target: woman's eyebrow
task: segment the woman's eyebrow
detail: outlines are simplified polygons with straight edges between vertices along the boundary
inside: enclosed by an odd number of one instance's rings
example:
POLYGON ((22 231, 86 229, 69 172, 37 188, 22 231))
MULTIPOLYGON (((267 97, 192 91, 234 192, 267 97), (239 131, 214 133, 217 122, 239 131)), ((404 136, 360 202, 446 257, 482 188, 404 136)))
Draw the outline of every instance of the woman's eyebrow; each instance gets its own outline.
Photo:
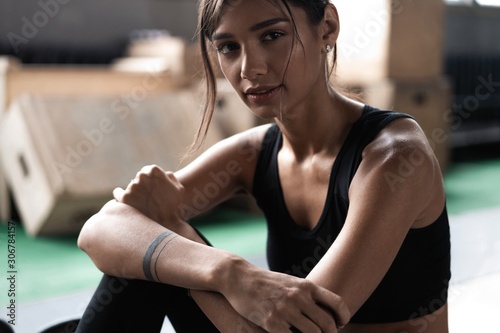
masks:
MULTIPOLYGON (((274 18, 256 24, 250 27, 248 31, 254 32, 281 22, 289 22, 289 19, 285 18, 274 18)), ((217 33, 219 34, 214 34, 211 39, 212 41, 231 38, 233 37, 233 35, 229 33, 217 33)))
POLYGON ((279 23, 284 22, 288 22, 290 21, 286 18, 272 18, 274 19, 267 20, 260 23, 258 23, 252 26, 249 30, 252 32, 258 31, 259 30, 273 25, 279 23))

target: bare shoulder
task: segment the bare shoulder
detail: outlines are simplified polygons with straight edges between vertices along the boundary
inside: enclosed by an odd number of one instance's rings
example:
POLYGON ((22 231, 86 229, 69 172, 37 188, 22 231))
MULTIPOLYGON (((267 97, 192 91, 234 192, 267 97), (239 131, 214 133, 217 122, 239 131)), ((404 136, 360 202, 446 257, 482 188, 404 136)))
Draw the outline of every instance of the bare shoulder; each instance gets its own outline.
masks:
POLYGON ((419 125, 415 120, 408 118, 401 118, 394 121, 387 125, 363 151, 363 161, 368 164, 375 163, 389 169, 397 166, 401 161, 406 160, 415 167, 419 167, 419 170, 414 170, 417 172, 433 171, 438 166, 432 149, 424 133, 419 125))
POLYGON ((407 118, 400 118, 387 125, 363 151, 363 158, 353 183, 353 192, 360 193, 366 189, 364 185, 369 181, 376 189, 371 193, 385 193, 385 197, 393 202, 403 205, 410 203, 416 207, 421 207, 415 226, 424 225, 430 222, 442 212, 445 199, 444 189, 440 167, 432 149, 423 131, 415 120, 407 118))
POLYGON ((252 164, 257 162, 258 154, 261 148, 265 135, 271 124, 267 124, 252 128, 240 133, 234 135, 221 141, 208 149, 206 155, 210 155, 225 159, 226 158, 237 160, 244 164, 252 164))
POLYGON ((266 124, 264 125, 258 126, 245 131, 235 135, 225 140, 228 142, 228 143, 239 150, 243 147, 247 148, 250 147, 260 150, 262 144, 266 133, 273 124, 266 124))
POLYGON ((228 173, 232 176, 233 185, 241 190, 250 190, 253 179, 253 176, 261 147, 265 134, 271 125, 267 124, 261 126, 255 127, 227 138, 215 144, 209 148, 195 160, 176 174, 183 184, 198 184, 206 175, 223 171, 228 173))

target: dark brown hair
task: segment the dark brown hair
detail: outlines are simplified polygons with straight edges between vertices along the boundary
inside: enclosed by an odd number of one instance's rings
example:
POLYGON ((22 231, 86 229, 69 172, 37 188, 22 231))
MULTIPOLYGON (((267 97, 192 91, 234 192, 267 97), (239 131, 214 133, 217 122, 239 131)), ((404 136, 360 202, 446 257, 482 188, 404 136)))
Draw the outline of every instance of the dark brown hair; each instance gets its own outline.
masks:
MULTIPOLYGON (((209 126, 211 122, 217 100, 217 92, 216 75, 212 60, 211 47, 210 49, 211 38, 219 24, 219 19, 225 6, 231 5, 234 6, 246 0, 200 0, 198 6, 198 37, 201 49, 201 53, 203 64, 205 84, 205 101, 202 119, 194 141, 188 152, 188 155, 200 148, 207 134, 209 126)), ((310 23, 314 26, 318 25, 324 17, 325 10, 330 1, 328 0, 267 0, 277 5, 282 4, 292 19, 295 32, 296 28, 289 4, 296 7, 303 9, 307 15, 310 23)), ((335 66, 337 59, 337 46, 335 45, 333 51, 333 61, 328 71, 330 76, 335 66)))

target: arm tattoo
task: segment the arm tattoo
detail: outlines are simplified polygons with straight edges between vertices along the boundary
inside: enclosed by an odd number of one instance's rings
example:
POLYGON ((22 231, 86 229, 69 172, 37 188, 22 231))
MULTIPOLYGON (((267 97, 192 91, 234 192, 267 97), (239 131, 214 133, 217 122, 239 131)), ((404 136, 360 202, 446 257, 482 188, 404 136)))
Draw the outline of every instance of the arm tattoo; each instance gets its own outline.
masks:
POLYGON ((149 246, 143 258, 143 272, 147 280, 157 282, 161 282, 158 277, 157 269, 156 268, 159 257, 161 253, 169 242, 177 236, 176 234, 170 231, 166 231, 153 240, 149 246), (154 254, 156 250, 163 241, 170 235, 173 235, 163 246, 157 255, 155 259, 154 270, 156 276, 155 280, 151 271, 151 262, 154 254))
POLYGON ((170 241, 174 239, 177 235, 175 233, 171 238, 167 240, 161 249, 158 253, 157 257, 156 258, 154 266, 154 270, 156 278, 157 281, 161 282, 158 275, 157 268, 157 263, 160 256, 163 251, 170 241))

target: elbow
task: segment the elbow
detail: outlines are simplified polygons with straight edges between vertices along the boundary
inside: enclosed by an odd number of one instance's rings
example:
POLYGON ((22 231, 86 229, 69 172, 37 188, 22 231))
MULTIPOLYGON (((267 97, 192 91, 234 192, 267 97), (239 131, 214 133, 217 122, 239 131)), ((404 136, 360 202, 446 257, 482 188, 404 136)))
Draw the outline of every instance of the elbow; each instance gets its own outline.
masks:
POLYGON ((87 251, 91 238, 89 230, 91 227, 88 225, 90 224, 93 217, 86 221, 79 233, 77 241, 78 248, 84 252, 88 252, 87 251))
POLYGON ((100 227, 100 223, 99 223, 102 218, 99 213, 90 218, 84 225, 81 230, 78 237, 77 241, 77 245, 79 249, 86 253, 95 265, 97 269, 106 274, 110 274, 109 267, 106 267, 110 264, 106 260, 104 255, 102 254, 106 253, 106 249, 102 248, 102 240, 99 239, 103 233, 100 227))
POLYGON ((93 216, 88 220, 86 222, 82 228, 78 236, 77 243, 78 248, 88 254, 89 253, 92 246, 93 241, 95 233, 94 231, 96 222, 96 218, 97 214, 93 216))
POLYGON ((113 201, 107 203, 98 213, 88 219, 80 231, 77 241, 77 246, 84 252, 85 252, 99 270, 105 274, 120 276, 119 274, 128 255, 116 250, 117 246, 116 235, 113 222, 114 216, 116 212, 116 206, 113 201))
POLYGON ((90 217, 85 223, 80 231, 77 241, 77 246, 83 251, 88 254, 92 259, 91 252, 97 252, 92 250, 101 244, 102 238, 106 231, 104 228, 105 225, 104 220, 108 220, 113 212, 114 200, 111 200, 103 206, 101 210, 97 213, 90 217))

